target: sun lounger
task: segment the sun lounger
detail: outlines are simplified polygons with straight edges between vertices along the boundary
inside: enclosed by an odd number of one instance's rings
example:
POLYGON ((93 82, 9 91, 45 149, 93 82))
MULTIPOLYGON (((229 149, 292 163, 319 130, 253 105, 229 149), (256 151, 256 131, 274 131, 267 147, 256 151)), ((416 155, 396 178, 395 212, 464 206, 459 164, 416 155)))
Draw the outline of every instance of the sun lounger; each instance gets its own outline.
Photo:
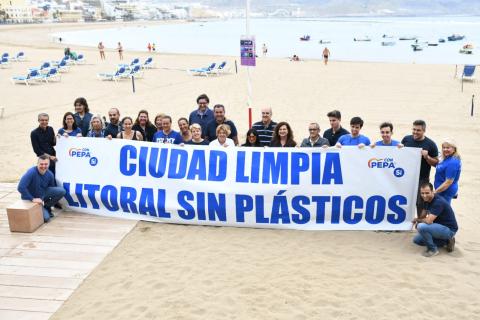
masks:
POLYGON ((42 80, 43 76, 40 74, 38 70, 31 70, 27 76, 15 76, 11 78, 11 82, 14 84, 26 84, 27 86, 30 84, 35 83, 42 80))
POLYGON ((127 78, 133 76, 136 78, 143 78, 144 72, 141 67, 141 66, 137 64, 138 65, 133 66, 133 68, 131 68, 130 72, 126 73, 127 74, 123 77, 127 78))
POLYGON ((0 60, 0 66, 1 68, 5 68, 10 67, 10 63, 8 57, 2 57, 0 60))
POLYGON ((228 71, 227 67, 226 69, 227 62, 225 61, 224 61, 217 66, 217 67, 212 69, 209 73, 209 75, 218 75, 223 73, 227 73, 228 71))
POLYGON ((11 58, 12 61, 17 62, 26 61, 26 58, 24 52, 18 52, 16 56, 11 58))
POLYGON ((50 68, 48 72, 48 73, 42 75, 42 80, 46 82, 47 83, 50 81, 60 81, 61 79, 61 74, 59 73, 57 68, 50 68))
POLYGON ((148 57, 145 61, 142 66, 143 69, 150 69, 154 68, 154 64, 153 59, 152 57, 148 57))
POLYGON ((78 55, 75 60, 72 60, 74 64, 80 65, 81 64, 85 64, 86 62, 86 60, 83 54, 78 54, 78 55))
POLYGON ((463 82, 466 81, 475 81, 475 75, 476 65, 465 65, 464 68, 461 79, 462 87, 462 93, 463 91, 463 82))
POLYGON ((186 71, 191 75, 198 75, 200 76, 204 75, 208 77, 209 73, 215 68, 216 64, 217 63, 212 63, 209 67, 203 68, 190 69, 186 71))
POLYGON ((124 67, 120 67, 115 73, 101 73, 97 74, 97 77, 101 80, 112 80, 116 82, 117 81, 122 78, 124 78, 126 73, 126 69, 124 67))

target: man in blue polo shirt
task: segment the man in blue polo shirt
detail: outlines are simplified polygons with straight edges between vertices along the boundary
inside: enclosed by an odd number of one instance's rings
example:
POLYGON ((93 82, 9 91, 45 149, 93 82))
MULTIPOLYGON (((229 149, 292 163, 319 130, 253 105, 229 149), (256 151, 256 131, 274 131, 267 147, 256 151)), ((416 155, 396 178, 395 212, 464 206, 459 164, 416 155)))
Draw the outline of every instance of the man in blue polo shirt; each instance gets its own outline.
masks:
POLYGON ((172 118, 170 116, 166 115, 161 119, 162 129, 162 131, 158 131, 154 134, 153 138, 153 142, 168 144, 181 144, 183 141, 181 134, 171 129, 172 122, 172 118))
POLYGON ((392 146, 403 147, 403 146, 399 141, 395 140, 392 139, 393 131, 393 124, 389 122, 383 122, 380 126, 380 131, 382 139, 382 140, 378 141, 371 145, 372 148, 376 146, 392 146))
POLYGON ((371 144, 369 138, 365 136, 360 134, 360 131, 364 124, 363 120, 359 117, 353 117, 350 122, 351 133, 343 135, 339 138, 336 147, 347 146, 357 146, 361 148, 371 144))
POLYGON ((432 184, 428 182, 423 182, 420 187, 420 193, 423 200, 423 208, 421 216, 412 221, 416 226, 418 233, 414 238, 413 242, 418 245, 427 247, 427 250, 422 254, 426 257, 432 257, 439 253, 438 247, 446 246, 447 252, 453 252, 455 244, 455 235, 458 230, 458 227, 454 212, 448 202, 442 197, 434 193, 432 184))
POLYGON ((64 189, 60 187, 55 187, 55 182, 53 174, 50 170, 48 170, 50 162, 48 155, 42 155, 38 158, 37 165, 31 168, 22 176, 17 189, 21 195, 21 199, 30 201, 44 205, 43 206, 43 211, 44 221, 48 222, 53 215, 51 207, 55 205, 66 193, 64 189))

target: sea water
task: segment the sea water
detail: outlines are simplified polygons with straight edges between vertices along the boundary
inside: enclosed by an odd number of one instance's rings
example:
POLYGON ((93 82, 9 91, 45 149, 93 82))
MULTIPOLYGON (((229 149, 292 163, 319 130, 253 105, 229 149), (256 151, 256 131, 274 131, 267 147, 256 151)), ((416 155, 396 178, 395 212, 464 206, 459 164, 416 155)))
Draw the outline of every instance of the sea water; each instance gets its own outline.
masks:
MULTIPOLYGON (((328 47, 332 60, 414 63, 453 64, 478 64, 480 60, 480 48, 471 55, 458 53, 465 44, 480 44, 480 17, 381 17, 302 19, 250 19, 250 34, 256 37, 256 52, 261 57, 263 44, 267 44, 269 57, 286 58, 296 54, 301 58, 312 59, 321 59, 324 47, 328 47), (413 51, 412 45, 415 41, 400 41, 399 37, 416 37, 419 44, 426 42, 437 43, 438 47, 425 45, 422 51, 413 51), (449 42, 446 38, 453 34, 465 35, 465 40, 449 42), (354 38, 366 38, 371 38, 369 42, 354 41, 354 38), (311 41, 300 41, 300 37, 310 35, 311 41), (382 46, 382 41, 396 42, 391 46, 382 46), (438 43, 440 39, 445 39, 446 43, 438 43), (325 45, 319 41, 331 41, 325 45)), ((179 23, 151 26, 146 26, 140 21, 133 24, 108 29, 86 30, 58 33, 51 36, 62 37, 62 42, 71 45, 96 46, 101 40, 107 48, 117 48, 117 42, 121 42, 125 50, 147 51, 147 43, 155 43, 157 52, 170 53, 202 54, 236 56, 240 55, 240 37, 245 34, 245 19, 231 19, 231 20, 179 23)))

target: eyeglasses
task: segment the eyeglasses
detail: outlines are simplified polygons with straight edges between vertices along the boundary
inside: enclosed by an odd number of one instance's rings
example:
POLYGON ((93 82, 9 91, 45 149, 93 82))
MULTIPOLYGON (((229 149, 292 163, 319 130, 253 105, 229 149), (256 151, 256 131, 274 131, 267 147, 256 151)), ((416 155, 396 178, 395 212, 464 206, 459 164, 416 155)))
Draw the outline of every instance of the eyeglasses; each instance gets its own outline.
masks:
POLYGON ((314 129, 310 128, 307 130, 312 131, 316 131, 320 129, 314 129))
POLYGON ((262 115, 270 115, 270 112, 262 112, 262 115))
POLYGON ((379 133, 384 134, 388 134, 391 132, 387 131, 382 131, 379 133))
POLYGON ((251 135, 247 137, 251 138, 256 138, 256 136, 254 135, 251 135))

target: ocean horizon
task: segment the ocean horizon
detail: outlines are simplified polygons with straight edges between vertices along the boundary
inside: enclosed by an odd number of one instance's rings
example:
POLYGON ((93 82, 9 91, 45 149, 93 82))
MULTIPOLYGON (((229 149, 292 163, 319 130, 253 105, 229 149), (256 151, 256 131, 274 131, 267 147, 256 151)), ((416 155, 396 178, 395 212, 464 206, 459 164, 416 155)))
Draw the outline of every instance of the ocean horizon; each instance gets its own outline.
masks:
MULTIPOLYGON (((256 54, 262 56, 262 44, 267 44, 269 57, 286 58, 295 54, 305 59, 321 59, 323 49, 328 46, 332 60, 343 61, 386 62, 436 64, 474 64, 479 62, 474 48, 471 55, 458 52, 467 44, 474 46, 480 42, 480 34, 474 30, 480 30, 480 19, 475 16, 389 17, 337 17, 324 18, 284 19, 251 18, 250 23, 250 34, 256 38, 256 54), (447 37, 455 34, 466 36, 461 41, 448 41, 447 37), (310 41, 300 41, 300 37, 310 35, 310 41), (400 38, 415 38, 416 40, 400 40, 400 38), (418 51, 414 51, 412 45, 417 45, 418 51), (444 39, 444 44, 438 41, 444 39)), ((101 40, 107 48, 115 49, 120 41, 125 50, 147 51, 147 43, 155 43, 157 52, 167 53, 221 55, 230 56, 240 56, 240 37, 245 35, 245 19, 230 19, 231 20, 196 21, 177 24, 146 25, 140 20, 133 25, 110 28, 72 31, 52 34, 55 38, 62 37, 62 42, 71 46, 78 45, 96 47, 101 40)))

